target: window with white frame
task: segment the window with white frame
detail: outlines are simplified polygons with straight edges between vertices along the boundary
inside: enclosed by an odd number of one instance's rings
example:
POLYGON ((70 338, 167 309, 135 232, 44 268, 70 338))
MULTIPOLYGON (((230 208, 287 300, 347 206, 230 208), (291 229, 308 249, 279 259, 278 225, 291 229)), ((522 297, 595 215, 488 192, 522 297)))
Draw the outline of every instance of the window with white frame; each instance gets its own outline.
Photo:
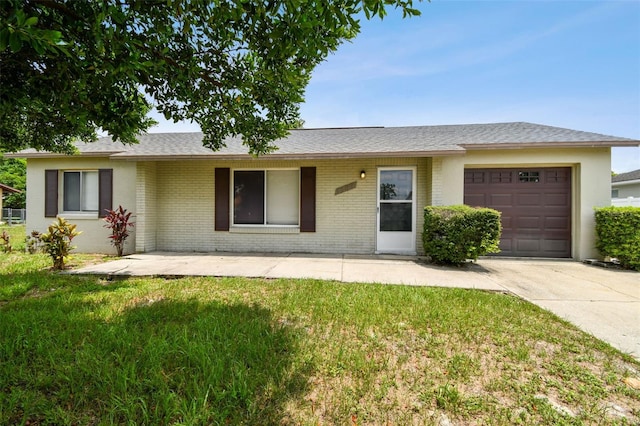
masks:
POLYGON ((67 212, 97 212, 99 208, 99 197, 98 184, 99 182, 98 171, 65 171, 63 174, 63 210, 67 212))
POLYGON ((298 226, 299 222, 300 176, 299 169, 269 169, 267 170, 234 170, 233 175, 233 225, 239 225, 298 226))

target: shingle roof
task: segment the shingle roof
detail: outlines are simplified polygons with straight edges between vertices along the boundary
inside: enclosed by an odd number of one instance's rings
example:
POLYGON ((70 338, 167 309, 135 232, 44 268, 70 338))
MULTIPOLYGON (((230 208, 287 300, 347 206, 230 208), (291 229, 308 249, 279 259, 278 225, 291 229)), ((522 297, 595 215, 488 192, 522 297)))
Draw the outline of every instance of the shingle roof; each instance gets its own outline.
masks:
POLYGON ((612 183, 629 181, 636 180, 640 180, 640 169, 636 170, 624 173, 621 173, 612 177, 612 183))
MULTIPOLYGON (((380 156, 439 155, 463 153, 468 149, 483 149, 519 147, 534 147, 617 146, 640 145, 640 141, 618 137, 523 122, 506 123, 399 127, 374 127, 307 129, 292 130, 289 136, 274 142, 278 150, 264 158, 339 158, 380 156)), ((150 133, 139 136, 139 144, 130 146, 114 143, 107 137, 92 143, 80 143, 76 145, 83 155, 94 156, 108 155, 115 159, 156 158, 246 158, 248 149, 238 137, 225 140, 227 146, 216 152, 202 146, 202 133, 150 133)), ((22 157, 52 156, 52 154, 27 150, 20 153, 22 157)))

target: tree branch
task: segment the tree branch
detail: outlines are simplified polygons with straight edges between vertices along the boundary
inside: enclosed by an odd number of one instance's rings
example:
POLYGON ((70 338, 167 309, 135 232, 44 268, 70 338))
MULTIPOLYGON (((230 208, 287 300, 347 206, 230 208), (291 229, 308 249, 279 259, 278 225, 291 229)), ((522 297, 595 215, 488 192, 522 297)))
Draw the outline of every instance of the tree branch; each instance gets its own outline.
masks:
POLYGON ((57 2, 54 0, 33 0, 32 3, 36 5, 39 5, 43 7, 56 10, 62 13, 67 16, 72 18, 76 20, 84 20, 84 18, 76 13, 65 5, 57 2))

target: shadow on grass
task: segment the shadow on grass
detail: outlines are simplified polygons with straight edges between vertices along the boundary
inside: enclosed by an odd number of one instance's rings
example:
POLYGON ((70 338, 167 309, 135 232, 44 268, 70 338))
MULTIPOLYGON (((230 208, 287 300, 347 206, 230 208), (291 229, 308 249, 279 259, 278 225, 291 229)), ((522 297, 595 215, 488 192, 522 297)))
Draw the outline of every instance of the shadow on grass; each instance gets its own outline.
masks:
POLYGON ((6 303, 24 297, 41 297, 55 290, 61 291, 67 294, 83 293, 89 291, 111 291, 130 286, 126 281, 121 281, 117 283, 109 283, 107 286, 99 277, 91 276, 71 276, 58 273, 53 273, 47 270, 40 270, 17 273, 8 273, 0 274, 0 304, 6 303))
POLYGON ((133 298, 117 313, 106 313, 104 303, 96 304, 72 296, 20 300, 2 308, 0 337, 0 423, 92 424, 112 423, 165 424, 177 422, 187 424, 276 424, 286 417, 285 406, 288 401, 301 397, 306 385, 305 366, 294 362, 299 333, 296 329, 278 323, 269 310, 256 306, 187 300, 133 298))

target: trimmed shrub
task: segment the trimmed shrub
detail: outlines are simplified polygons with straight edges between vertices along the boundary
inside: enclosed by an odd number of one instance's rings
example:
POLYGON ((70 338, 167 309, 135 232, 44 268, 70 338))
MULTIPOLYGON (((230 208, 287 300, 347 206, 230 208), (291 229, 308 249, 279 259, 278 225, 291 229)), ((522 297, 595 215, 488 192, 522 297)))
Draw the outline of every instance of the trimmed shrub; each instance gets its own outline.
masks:
POLYGON ((597 208, 595 211, 596 233, 597 238, 596 243, 596 247, 602 255, 617 259, 623 267, 640 271, 640 207, 612 207, 597 208))
POLYGON ((498 246, 501 234, 500 212, 487 208, 474 208, 464 205, 455 206, 425 206, 424 213, 423 242, 425 254, 436 263, 460 265, 470 259, 475 260, 482 255, 499 252, 498 246))

